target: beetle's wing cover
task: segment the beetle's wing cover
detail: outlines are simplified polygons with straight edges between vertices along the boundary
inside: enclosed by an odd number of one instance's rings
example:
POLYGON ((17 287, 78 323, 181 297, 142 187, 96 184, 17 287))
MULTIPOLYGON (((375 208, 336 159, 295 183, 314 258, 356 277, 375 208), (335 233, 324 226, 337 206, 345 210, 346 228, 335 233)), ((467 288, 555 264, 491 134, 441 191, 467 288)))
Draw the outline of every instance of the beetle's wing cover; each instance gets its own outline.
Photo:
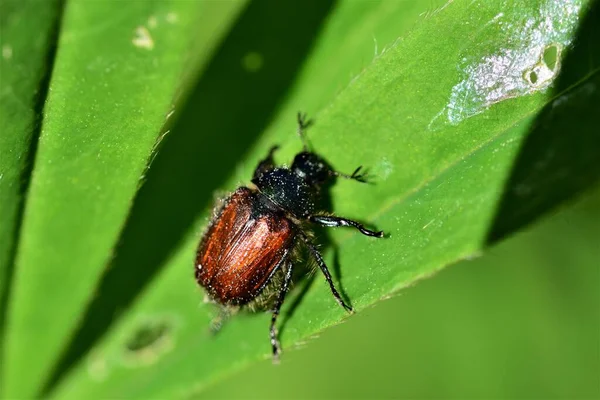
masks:
POLYGON ((196 263, 196 276, 200 284, 205 287, 213 298, 225 304, 245 304, 258 295, 290 248, 293 240, 293 230, 291 222, 286 218, 273 213, 253 213, 257 206, 256 193, 247 188, 240 188, 229 198, 217 217, 209 228, 199 248, 196 263))

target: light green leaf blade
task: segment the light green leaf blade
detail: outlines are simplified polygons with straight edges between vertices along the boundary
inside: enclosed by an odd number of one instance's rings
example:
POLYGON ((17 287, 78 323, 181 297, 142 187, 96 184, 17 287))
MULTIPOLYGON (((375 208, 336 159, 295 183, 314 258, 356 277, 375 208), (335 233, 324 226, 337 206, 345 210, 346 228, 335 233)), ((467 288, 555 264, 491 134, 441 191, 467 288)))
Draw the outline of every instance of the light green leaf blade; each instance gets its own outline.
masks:
MULTIPOLYGON (((412 32, 374 60, 318 117, 317 126, 309 133, 314 146, 341 171, 351 171, 357 164, 370 165, 378 180, 376 185, 358 185, 352 182, 340 182, 333 190, 334 210, 340 215, 364 219, 389 232, 388 240, 369 239, 344 230, 332 235, 339 248, 343 287, 358 311, 457 260, 477 254, 486 246, 511 169, 524 140, 541 123, 548 123, 565 112, 542 113, 543 121, 535 120, 544 107, 556 105, 555 100, 566 99, 563 105, 589 111, 598 93, 581 89, 597 82, 597 59, 565 81, 556 80, 559 64, 544 60, 545 50, 555 48, 563 60, 574 37, 586 3, 569 1, 558 3, 543 1, 517 7, 500 1, 492 2, 454 2, 428 16, 412 32), (548 86, 554 81, 556 94, 548 86)), ((208 306, 200 305, 201 296, 190 276, 193 257, 205 216, 197 224, 123 321, 60 388, 56 395, 73 396, 187 397, 196 393, 217 377, 261 357, 268 357, 268 316, 235 318, 213 339, 205 332, 213 312, 208 306), (139 334, 159 325, 169 327, 140 349, 139 334)), ((318 276, 292 317, 286 320, 282 336, 284 348, 296 344, 345 317, 332 299, 325 283, 318 276)), ((226 187, 231 188, 248 179, 257 160, 263 157, 269 142, 285 142, 280 160, 287 160, 299 148, 289 130, 265 135, 226 187)), ((581 172, 594 151, 591 146, 579 165, 575 159, 573 171, 581 172)), ((589 170, 582 182, 588 185, 597 179, 597 170, 589 170)), ((589 137, 594 120, 588 120, 579 135, 589 137)), ((290 125, 294 122, 290 115, 282 113, 290 125)), ((571 186, 569 195, 582 188, 571 186)), ((283 119, 274 121, 273 126, 281 126, 283 119)))
POLYGON ((8 314, 5 364, 10 366, 6 371, 5 387, 7 397, 32 397, 40 390, 75 329, 79 317, 94 294, 97 279, 109 260, 154 146, 178 96, 184 92, 184 79, 206 59, 243 2, 226 3, 165 1, 120 3, 115 14, 116 3, 70 0, 66 6, 42 129, 18 247, 12 295, 8 314), (198 41, 193 32, 202 32, 206 27, 209 33, 198 41))
POLYGON ((5 310, 12 270, 12 260, 16 243, 15 236, 18 229, 19 217, 31 163, 29 158, 32 141, 38 131, 39 121, 37 113, 43 103, 45 92, 44 85, 50 73, 53 47, 61 9, 60 1, 1 1, 0 6, 0 176, 0 254, 0 354, 3 340, 5 310), (28 24, 36 25, 36 29, 32 30, 28 24))

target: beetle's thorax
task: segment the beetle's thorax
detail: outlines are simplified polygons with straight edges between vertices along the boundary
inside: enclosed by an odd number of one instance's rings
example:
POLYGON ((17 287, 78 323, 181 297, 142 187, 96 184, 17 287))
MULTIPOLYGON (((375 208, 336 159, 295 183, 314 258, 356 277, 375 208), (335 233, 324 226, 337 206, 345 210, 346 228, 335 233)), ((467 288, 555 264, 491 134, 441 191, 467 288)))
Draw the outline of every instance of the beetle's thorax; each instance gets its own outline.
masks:
POLYGON ((299 218, 305 217, 314 213, 318 195, 318 187, 310 185, 304 177, 287 168, 275 168, 264 173, 252 181, 256 185, 260 192, 279 207, 299 218))

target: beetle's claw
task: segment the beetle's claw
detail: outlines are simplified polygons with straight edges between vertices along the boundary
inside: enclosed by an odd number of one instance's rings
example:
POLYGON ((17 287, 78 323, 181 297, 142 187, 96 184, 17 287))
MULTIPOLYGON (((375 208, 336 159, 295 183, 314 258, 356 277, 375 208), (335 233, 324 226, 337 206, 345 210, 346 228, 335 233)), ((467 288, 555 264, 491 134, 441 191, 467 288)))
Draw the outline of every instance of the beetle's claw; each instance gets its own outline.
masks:
POLYGON ((339 299, 338 301, 339 305, 345 309, 348 313, 353 314, 354 312, 353 308, 345 303, 343 300, 339 299))
POLYGON ((279 364, 280 362, 280 356, 281 350, 280 345, 278 341, 275 341, 275 343, 273 343, 273 349, 272 360, 273 364, 279 364))

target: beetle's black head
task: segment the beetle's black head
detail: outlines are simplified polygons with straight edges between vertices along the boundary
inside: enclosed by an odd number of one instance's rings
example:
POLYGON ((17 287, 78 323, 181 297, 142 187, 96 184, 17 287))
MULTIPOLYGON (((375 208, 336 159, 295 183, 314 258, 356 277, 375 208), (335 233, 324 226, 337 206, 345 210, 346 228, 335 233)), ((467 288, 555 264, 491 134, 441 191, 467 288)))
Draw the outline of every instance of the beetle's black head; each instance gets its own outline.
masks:
POLYGON ((327 164, 325 160, 316 154, 308 151, 303 151, 295 156, 293 163, 292 162, 291 170, 310 185, 317 186, 323 185, 329 178, 333 176, 333 169, 327 164))

